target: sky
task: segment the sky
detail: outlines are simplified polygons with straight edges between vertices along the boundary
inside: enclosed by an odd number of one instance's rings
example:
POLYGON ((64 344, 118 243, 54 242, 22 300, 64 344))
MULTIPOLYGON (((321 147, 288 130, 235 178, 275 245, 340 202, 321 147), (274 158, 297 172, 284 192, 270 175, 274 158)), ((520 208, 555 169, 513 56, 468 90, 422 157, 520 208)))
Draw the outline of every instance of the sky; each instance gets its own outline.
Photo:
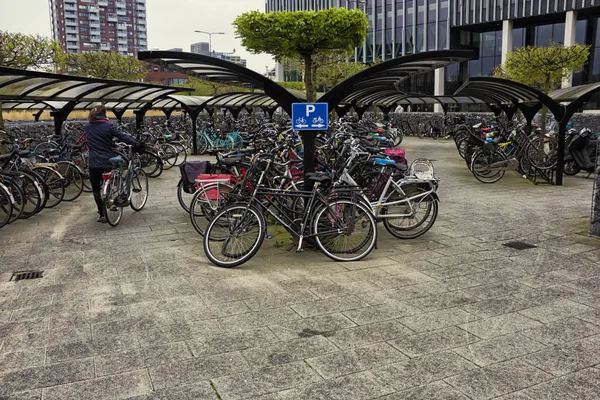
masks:
MULTIPOLYGON (((146 0, 147 5, 148 49, 162 49, 181 48, 189 53, 191 43, 203 41, 208 42, 208 35, 196 33, 193 30, 199 30, 213 32, 224 32, 224 35, 212 35, 212 50, 231 53, 235 48, 235 55, 248 59, 248 67, 260 73, 265 73, 265 66, 274 67, 274 62, 269 54, 253 55, 247 52, 241 45, 239 40, 235 38, 232 22, 241 13, 252 10, 264 11, 265 0, 146 0)), ((49 5, 48 0, 0 0, 0 30, 30 34, 38 33, 45 36, 51 37, 49 5)))

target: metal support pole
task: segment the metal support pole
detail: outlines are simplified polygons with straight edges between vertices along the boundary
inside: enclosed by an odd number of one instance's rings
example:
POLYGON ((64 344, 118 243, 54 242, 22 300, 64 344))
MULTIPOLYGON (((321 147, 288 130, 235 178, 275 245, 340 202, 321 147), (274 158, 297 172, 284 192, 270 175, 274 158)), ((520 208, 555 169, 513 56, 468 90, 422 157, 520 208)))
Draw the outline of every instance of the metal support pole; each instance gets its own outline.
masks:
POLYGON ((558 156, 556 174, 556 186, 563 186, 563 176, 564 158, 565 146, 566 126, 568 122, 568 118, 564 118, 559 124, 558 150, 558 156))
MULTIPOLYGON (((303 143, 304 157, 304 174, 310 173, 315 171, 315 139, 317 132, 315 131, 303 131, 301 134, 303 143)), ((304 190, 308 191, 312 190, 314 182, 307 179, 305 179, 304 186, 304 190)))

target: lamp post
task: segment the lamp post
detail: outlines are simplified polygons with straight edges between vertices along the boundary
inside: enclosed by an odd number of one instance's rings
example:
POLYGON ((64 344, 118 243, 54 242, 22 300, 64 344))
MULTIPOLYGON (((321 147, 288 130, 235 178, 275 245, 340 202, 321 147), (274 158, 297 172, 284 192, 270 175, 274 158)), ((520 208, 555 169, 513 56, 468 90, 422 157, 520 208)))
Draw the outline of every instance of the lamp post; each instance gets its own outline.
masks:
POLYGON ((222 35, 226 33, 222 32, 210 32, 198 30, 194 30, 194 32, 199 33, 209 34, 209 56, 212 56, 212 36, 213 34, 218 35, 222 35))

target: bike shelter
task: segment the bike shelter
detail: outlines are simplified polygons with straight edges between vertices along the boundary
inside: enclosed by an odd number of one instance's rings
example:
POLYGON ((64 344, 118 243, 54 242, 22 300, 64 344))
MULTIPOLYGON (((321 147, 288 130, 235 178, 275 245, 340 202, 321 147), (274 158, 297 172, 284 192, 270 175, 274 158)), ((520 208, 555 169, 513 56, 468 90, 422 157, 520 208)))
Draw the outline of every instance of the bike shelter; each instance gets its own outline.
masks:
MULTIPOLYGON (((306 102, 303 92, 288 90, 268 78, 245 67, 223 60, 198 54, 169 51, 145 51, 138 54, 139 59, 192 76, 209 81, 246 87, 250 89, 260 90, 291 116, 292 103, 306 102)), ((343 112, 345 107, 340 107, 346 97, 359 90, 368 88, 391 89, 395 89, 398 81, 405 79, 456 63, 466 61, 473 58, 474 54, 473 50, 442 50, 413 54, 390 60, 371 67, 341 82, 319 98, 318 102, 327 103, 329 110, 343 112)), ((313 172, 315 167, 314 148, 316 131, 304 131, 302 135, 305 157, 304 172, 313 172)), ((234 104, 225 105, 224 108, 247 107, 242 104, 243 100, 238 98, 234 104)), ((357 106, 356 111, 360 114, 367 110, 357 106)), ((194 146, 196 146, 196 133, 194 129, 194 146)), ((209 102, 205 106, 216 105, 209 102)), ((252 96, 251 92, 245 95, 252 96)))
POLYGON ((45 109, 49 109, 54 119, 55 133, 60 135, 64 123, 71 112, 76 109, 86 109, 99 102, 112 104, 117 116, 122 115, 125 109, 134 104, 142 108, 152 104, 156 100, 177 92, 189 92, 193 89, 115 80, 24 70, 5 67, 0 67, 0 101, 11 102, 10 109, 29 107, 28 109, 36 110, 34 117, 38 118, 45 109), (36 107, 30 103, 37 103, 36 107))

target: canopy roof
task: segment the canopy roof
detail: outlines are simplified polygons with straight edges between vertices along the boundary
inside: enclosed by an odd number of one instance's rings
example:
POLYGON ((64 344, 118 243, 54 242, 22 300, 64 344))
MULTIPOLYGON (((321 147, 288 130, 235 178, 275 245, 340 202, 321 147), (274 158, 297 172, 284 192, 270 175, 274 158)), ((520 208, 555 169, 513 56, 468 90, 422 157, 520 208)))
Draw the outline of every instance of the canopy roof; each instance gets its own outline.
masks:
POLYGON ((26 101, 105 102, 133 102, 148 103, 172 93, 184 91, 191 91, 192 89, 140 83, 67 75, 0 67, 0 100, 26 101))

